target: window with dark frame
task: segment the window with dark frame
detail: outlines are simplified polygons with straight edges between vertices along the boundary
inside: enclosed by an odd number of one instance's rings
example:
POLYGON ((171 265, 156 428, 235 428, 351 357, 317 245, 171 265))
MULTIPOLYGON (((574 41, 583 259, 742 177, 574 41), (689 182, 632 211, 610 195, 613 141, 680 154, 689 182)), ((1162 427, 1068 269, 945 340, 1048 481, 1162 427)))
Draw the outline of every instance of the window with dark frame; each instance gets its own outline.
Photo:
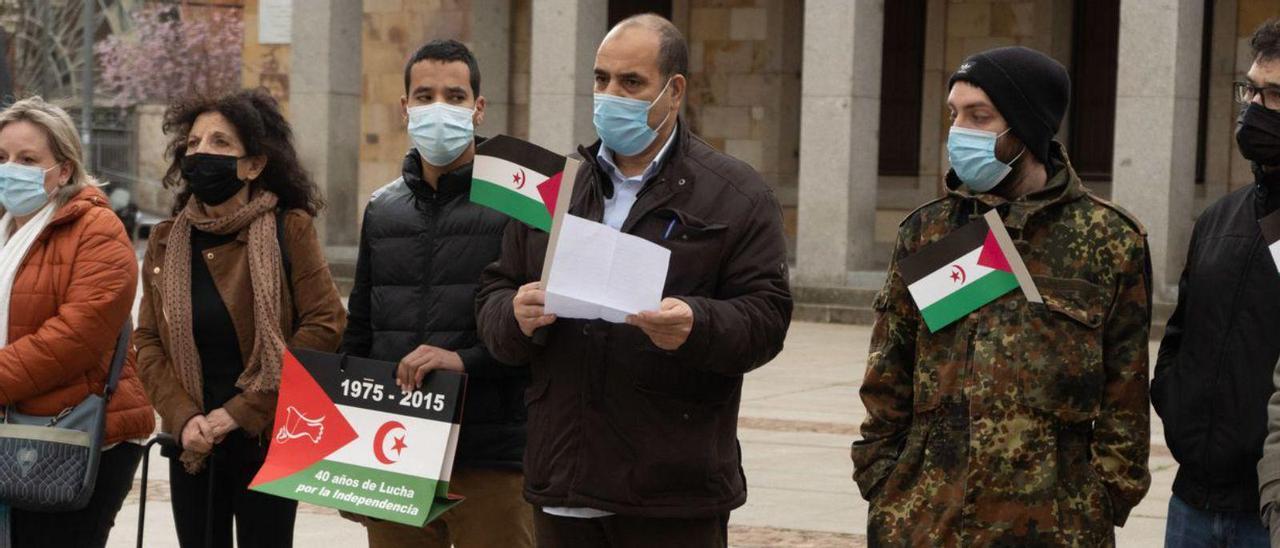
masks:
POLYGON ((896 0, 884 3, 885 14, 882 57, 878 173, 883 176, 915 176, 919 174, 920 164, 921 110, 927 0, 896 0))
POLYGON ((1204 183, 1206 178, 1207 132, 1209 105, 1209 92, 1214 19, 1214 0, 1205 0, 1203 22, 1200 74, 1197 133, 1195 180, 1197 184, 1204 183))
POLYGON ((1108 182, 1112 179, 1112 164, 1113 160, 1119 27, 1119 3, 1111 0, 1078 0, 1074 4, 1073 39, 1071 77, 1073 86, 1069 112, 1070 132, 1067 147, 1071 161, 1082 180, 1108 182))
POLYGON ((609 29, 629 16, 647 13, 654 13, 670 20, 672 16, 672 0, 609 0, 608 4, 607 23, 609 29))

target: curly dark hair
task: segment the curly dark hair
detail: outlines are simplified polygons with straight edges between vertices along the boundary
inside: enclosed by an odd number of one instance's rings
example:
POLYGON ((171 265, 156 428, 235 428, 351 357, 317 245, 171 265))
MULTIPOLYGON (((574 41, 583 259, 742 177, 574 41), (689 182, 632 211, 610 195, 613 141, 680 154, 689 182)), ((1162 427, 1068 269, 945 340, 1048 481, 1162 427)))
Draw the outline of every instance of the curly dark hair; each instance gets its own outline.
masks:
POLYGON ((163 130, 171 139, 166 149, 170 164, 163 179, 164 188, 180 189, 173 203, 173 214, 177 215, 186 205, 191 195, 182 176, 181 162, 187 151, 187 138, 194 122, 200 115, 216 111, 226 118, 235 129, 245 148, 246 156, 265 156, 268 162, 257 180, 260 187, 271 191, 279 197, 279 209, 302 209, 314 217, 324 206, 319 189, 305 169, 301 165, 294 147, 291 127, 282 114, 277 103, 271 96, 260 90, 243 90, 216 97, 197 96, 179 100, 168 107, 164 117, 163 130))
POLYGON ((1255 30, 1250 42, 1255 61, 1270 62, 1280 60, 1280 17, 1267 20, 1255 30))

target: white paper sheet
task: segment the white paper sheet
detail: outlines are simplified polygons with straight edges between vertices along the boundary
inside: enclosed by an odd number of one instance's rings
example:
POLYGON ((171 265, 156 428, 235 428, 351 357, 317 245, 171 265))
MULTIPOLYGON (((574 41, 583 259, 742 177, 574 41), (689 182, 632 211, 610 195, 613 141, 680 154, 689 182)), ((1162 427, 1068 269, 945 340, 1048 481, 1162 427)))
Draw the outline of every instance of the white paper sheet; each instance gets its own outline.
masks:
POLYGON ((586 319, 601 319, 615 323, 624 323, 626 316, 648 310, 657 310, 661 300, 670 261, 670 250, 648 241, 572 215, 565 215, 550 263, 546 293, 545 312, 561 318, 586 319))

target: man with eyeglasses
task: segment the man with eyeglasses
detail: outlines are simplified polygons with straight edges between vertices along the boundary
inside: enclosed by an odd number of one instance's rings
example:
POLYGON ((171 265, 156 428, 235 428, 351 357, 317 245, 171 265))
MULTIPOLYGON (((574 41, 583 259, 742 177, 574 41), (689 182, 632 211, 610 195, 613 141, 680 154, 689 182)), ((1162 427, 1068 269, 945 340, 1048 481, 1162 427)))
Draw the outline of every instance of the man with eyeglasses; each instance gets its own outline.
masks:
MULTIPOLYGON (((1253 62, 1243 82, 1236 83, 1236 98, 1243 106, 1236 125, 1236 138, 1241 154, 1252 163, 1255 183, 1223 197, 1204 211, 1193 228, 1186 264, 1179 283, 1178 302, 1160 346, 1152 386, 1152 403, 1163 420, 1167 444, 1179 465, 1168 510, 1166 541, 1168 547, 1198 546, 1263 547, 1271 545, 1266 525, 1255 512, 1272 513, 1268 502, 1280 499, 1280 455, 1263 456, 1264 439, 1268 436, 1267 403, 1274 391, 1272 378, 1280 351, 1280 277, 1260 228, 1260 222, 1280 209, 1280 21, 1279 17, 1261 25, 1251 39, 1253 62)), ((1276 400, 1275 415, 1280 422, 1280 400, 1276 400)))
MULTIPOLYGON (((1264 39, 1271 48, 1263 51, 1270 54, 1266 62, 1257 56, 1247 82, 1237 82, 1236 95, 1243 102, 1247 101, 1249 105, 1241 116, 1240 135, 1242 152, 1255 162, 1255 173, 1259 181, 1270 189, 1269 202, 1273 211, 1280 195, 1276 188, 1280 185, 1280 18, 1272 20, 1255 35, 1253 47, 1257 50, 1264 39), (1263 33, 1262 29, 1269 29, 1269 33, 1263 33)), ((1259 479, 1260 509, 1264 523, 1270 529, 1271 546, 1280 546, 1280 375, 1280 361, 1273 371, 1273 391, 1267 406, 1268 430, 1263 449, 1263 455, 1257 466, 1259 479)), ((1280 227, 1280 213, 1272 213, 1261 222, 1265 225, 1280 227)), ((1280 270, 1280 254, 1276 254, 1276 248, 1273 244, 1270 248, 1280 270)))

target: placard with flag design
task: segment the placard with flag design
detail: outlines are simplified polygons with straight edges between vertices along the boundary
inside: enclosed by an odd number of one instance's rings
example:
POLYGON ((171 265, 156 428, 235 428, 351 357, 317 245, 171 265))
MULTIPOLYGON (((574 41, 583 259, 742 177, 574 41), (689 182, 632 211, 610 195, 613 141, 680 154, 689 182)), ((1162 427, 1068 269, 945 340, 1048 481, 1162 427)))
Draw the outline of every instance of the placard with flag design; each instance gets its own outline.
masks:
POLYGON ((408 525, 423 526, 462 500, 447 491, 457 441, 466 381, 465 374, 437 370, 426 376, 421 387, 412 393, 402 393, 393 380, 397 364, 299 349, 285 351, 274 428, 266 460, 249 487, 256 491, 408 525))

